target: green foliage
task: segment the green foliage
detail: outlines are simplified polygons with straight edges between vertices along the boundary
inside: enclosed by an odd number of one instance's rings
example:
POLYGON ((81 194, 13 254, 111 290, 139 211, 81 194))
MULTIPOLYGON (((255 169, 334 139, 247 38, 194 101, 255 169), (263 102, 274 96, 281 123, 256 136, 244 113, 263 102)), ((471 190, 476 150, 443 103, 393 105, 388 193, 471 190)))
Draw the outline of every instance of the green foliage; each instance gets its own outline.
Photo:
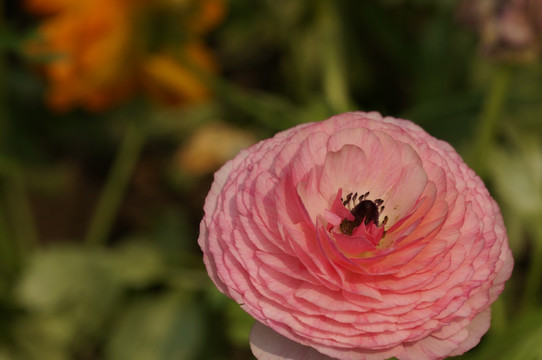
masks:
POLYGON ((44 359, 69 358, 70 347, 86 343, 87 339, 97 337, 106 324, 121 296, 120 283, 109 269, 104 251, 100 249, 88 249, 73 246, 47 249, 36 253, 29 257, 27 265, 15 290, 15 296, 24 311, 19 320, 15 325, 19 349, 29 359, 44 359), (42 348, 48 349, 44 354, 42 348))
POLYGON ((195 301, 186 298, 189 296, 180 293, 172 293, 158 296, 151 296, 137 300, 128 306, 118 323, 114 328, 106 350, 106 359, 125 360, 136 360, 155 359, 160 360, 177 359, 181 360, 194 358, 204 343, 204 331, 202 310, 195 301))
POLYGON ((249 342, 249 333, 251 328, 255 321, 236 304, 235 302, 229 301, 226 306, 226 317, 228 321, 228 336, 232 343, 240 347, 246 347, 249 342))
POLYGON ((481 345, 473 351, 460 357, 461 360, 494 359, 512 359, 516 360, 523 359, 539 359, 542 355, 542 345, 540 341, 542 334, 542 312, 538 311, 525 313, 522 317, 516 319, 507 331, 501 334, 489 337, 483 340, 481 345))
POLYGON ((201 277, 198 292, 177 280, 175 274, 179 272, 169 266, 162 250, 148 242, 132 240, 110 249, 66 245, 53 247, 37 252, 28 258, 28 263, 14 292, 15 298, 22 311, 12 326, 16 341, 14 352, 20 356, 30 359, 71 359, 73 354, 92 353, 98 351, 93 343, 104 343, 105 358, 116 359, 193 359, 202 347, 206 325, 201 306, 196 295, 207 287, 207 277, 201 277), (104 329, 108 329, 109 335, 103 333, 104 329))

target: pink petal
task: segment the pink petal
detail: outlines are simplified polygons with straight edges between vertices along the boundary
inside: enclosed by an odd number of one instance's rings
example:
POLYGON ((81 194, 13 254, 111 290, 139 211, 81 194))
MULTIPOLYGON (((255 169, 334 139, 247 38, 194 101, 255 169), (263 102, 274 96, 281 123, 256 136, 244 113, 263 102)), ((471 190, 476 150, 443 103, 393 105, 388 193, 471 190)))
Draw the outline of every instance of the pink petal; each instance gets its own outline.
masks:
POLYGON ((370 240, 369 236, 351 236, 345 235, 341 233, 334 233, 330 236, 335 240, 338 247, 346 256, 350 257, 354 257, 359 256, 366 252, 376 250, 375 246, 370 240))
POLYGON ((465 340, 459 344, 459 346, 456 350, 449 354, 449 356, 455 356, 460 355, 476 346, 479 342, 482 336, 486 333, 490 326, 491 318, 491 309, 488 307, 474 318, 469 324, 466 328, 469 334, 465 340))
POLYGON ((314 168, 301 182, 297 183, 297 193, 301 201, 313 224, 316 223, 316 220, 319 215, 323 214, 325 210, 329 207, 328 201, 319 194, 315 171, 314 172, 314 168))
POLYGON ((277 333, 270 328, 255 321, 250 333, 250 343, 251 349, 255 357, 260 360, 284 360, 288 359, 293 360, 331 360, 333 359, 321 353, 310 347, 302 345, 287 338, 277 333))
POLYGON ((315 132, 303 141, 298 147, 298 151, 294 158, 289 160, 292 162, 288 165, 290 168, 293 182, 296 183, 302 179, 307 174, 315 168, 315 165, 322 164, 326 153, 327 136, 323 133, 319 132, 315 132))
POLYGON ((346 144, 338 152, 328 152, 325 157, 325 160, 319 185, 320 191, 323 197, 328 198, 330 202, 336 194, 338 189, 342 187, 344 195, 353 192, 362 191, 359 187, 362 182, 368 176, 367 171, 367 160, 364 151, 357 146, 346 144))
POLYGON ((411 164, 401 169, 400 175, 395 185, 391 187, 392 191, 387 199, 384 199, 385 208, 382 216, 388 216, 390 224, 393 224, 411 210, 418 199, 419 199, 423 192, 428 180, 427 176, 423 168, 418 164, 411 164))

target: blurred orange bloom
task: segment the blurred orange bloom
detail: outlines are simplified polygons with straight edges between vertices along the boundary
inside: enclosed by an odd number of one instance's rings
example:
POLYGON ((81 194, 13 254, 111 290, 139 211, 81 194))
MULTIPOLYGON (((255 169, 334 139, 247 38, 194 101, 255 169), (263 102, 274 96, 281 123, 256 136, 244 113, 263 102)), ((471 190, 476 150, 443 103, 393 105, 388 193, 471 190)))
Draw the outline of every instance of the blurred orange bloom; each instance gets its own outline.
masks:
POLYGON ((189 22, 188 25, 191 30, 196 32, 201 33, 208 31, 216 26, 222 19, 224 15, 224 11, 223 0, 208 0, 201 2, 201 6, 196 10, 196 12, 189 22))
POLYGON ((257 142, 255 135, 248 131, 243 129, 237 128, 221 122, 212 122, 198 128, 191 136, 184 145, 179 148, 176 153, 173 160, 173 168, 178 169, 193 176, 199 176, 214 172, 228 160, 231 159, 241 150, 257 142))
MULTIPOLYGON (((146 58, 142 65, 143 77, 143 86, 152 97, 166 103, 174 105, 185 103, 199 102, 209 97, 210 93, 206 86, 199 79, 189 66, 185 67, 172 57, 167 55, 157 55, 146 58)), ((203 70, 212 72, 216 70, 216 66, 213 58, 209 51, 201 44, 189 44, 185 46, 184 57, 190 64, 198 64, 197 72, 203 70)))
MULTIPOLYGON (((50 83, 47 97, 52 109, 66 110, 78 105, 91 110, 102 110, 125 99, 137 91, 148 91, 155 100, 171 104, 180 104, 202 100, 211 95, 198 74, 203 74, 215 71, 214 59, 207 48, 197 40, 202 34, 218 24, 224 15, 224 0, 185 0, 181 1, 149 0, 26 0, 27 10, 45 17, 38 29, 39 39, 31 42, 28 48, 31 55, 51 57, 44 65, 45 73, 50 83), (171 11, 177 11, 175 26, 181 27, 182 37, 167 40, 171 43, 157 45, 149 25, 153 23, 152 16, 159 16, 156 10, 165 6, 171 11)), ((158 24, 166 20, 158 19, 158 24)))

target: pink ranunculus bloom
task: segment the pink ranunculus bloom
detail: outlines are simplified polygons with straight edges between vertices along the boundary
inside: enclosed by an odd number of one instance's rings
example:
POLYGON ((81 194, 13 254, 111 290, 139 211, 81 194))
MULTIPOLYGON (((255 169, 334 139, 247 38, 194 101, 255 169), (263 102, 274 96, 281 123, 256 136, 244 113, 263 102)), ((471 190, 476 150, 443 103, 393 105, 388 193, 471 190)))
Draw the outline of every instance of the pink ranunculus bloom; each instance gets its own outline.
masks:
POLYGON ((335 116, 325 121, 300 125, 280 133, 243 151, 219 170, 205 202, 199 240, 209 275, 220 291, 232 298, 257 321, 250 334, 253 353, 259 359, 386 359, 394 356, 400 359, 437 359, 461 354, 475 346, 490 326, 490 306, 501 292, 512 271, 513 261, 500 211, 481 181, 449 144, 435 139, 411 122, 382 116, 377 113, 354 112, 335 116))

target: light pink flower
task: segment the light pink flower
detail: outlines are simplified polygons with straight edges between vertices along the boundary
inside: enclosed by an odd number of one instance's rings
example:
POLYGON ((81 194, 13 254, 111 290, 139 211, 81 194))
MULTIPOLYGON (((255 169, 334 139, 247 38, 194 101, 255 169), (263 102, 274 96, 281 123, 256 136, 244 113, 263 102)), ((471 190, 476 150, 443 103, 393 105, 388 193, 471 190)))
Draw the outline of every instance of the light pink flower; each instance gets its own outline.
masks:
POLYGON ((473 28, 480 34, 482 48, 486 54, 511 61, 529 62, 538 59, 542 54, 542 0, 461 0, 459 4, 459 17, 468 25, 473 28))
POLYGON ((251 346, 258 359, 384 359, 395 356, 400 359, 437 359, 460 354, 475 346, 490 325, 490 306, 501 292, 512 271, 513 261, 499 209, 479 178, 468 168, 450 145, 434 138, 409 121, 382 117, 376 113, 355 112, 339 115, 322 122, 301 125, 280 133, 245 150, 218 171, 205 203, 205 216, 201 223, 199 242, 209 274, 216 286, 258 321, 251 332, 251 346))

